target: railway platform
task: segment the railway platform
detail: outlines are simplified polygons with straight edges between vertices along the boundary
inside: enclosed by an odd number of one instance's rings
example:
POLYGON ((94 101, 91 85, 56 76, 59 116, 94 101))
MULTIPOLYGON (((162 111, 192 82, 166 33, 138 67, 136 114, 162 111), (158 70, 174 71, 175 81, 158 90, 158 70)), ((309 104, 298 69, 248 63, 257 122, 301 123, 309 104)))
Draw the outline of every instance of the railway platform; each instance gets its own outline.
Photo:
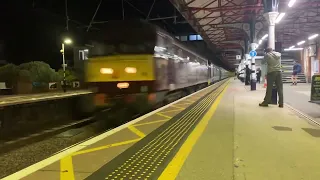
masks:
POLYGON ((92 91, 86 90, 69 90, 71 91, 63 92, 56 92, 38 93, 34 94, 18 95, 10 95, 0 96, 0 107, 11 105, 15 105, 20 104, 37 102, 42 101, 51 100, 60 99, 68 97, 76 96, 81 95, 88 94, 92 93, 92 91))
POLYGON ((256 91, 251 91, 239 81, 230 79, 222 81, 156 110, 100 135, 65 149, 44 160, 6 177, 2 180, 20 179, 27 180, 45 179, 50 180, 79 180, 86 179, 90 180, 133 179, 153 179, 168 180, 172 179, 185 180, 211 179, 224 180, 282 180, 286 179, 295 180, 317 180, 320 176, 319 170, 320 166, 320 128, 315 122, 304 116, 289 105, 281 109, 276 106, 262 107, 257 106, 263 98, 265 91, 261 87, 256 91))

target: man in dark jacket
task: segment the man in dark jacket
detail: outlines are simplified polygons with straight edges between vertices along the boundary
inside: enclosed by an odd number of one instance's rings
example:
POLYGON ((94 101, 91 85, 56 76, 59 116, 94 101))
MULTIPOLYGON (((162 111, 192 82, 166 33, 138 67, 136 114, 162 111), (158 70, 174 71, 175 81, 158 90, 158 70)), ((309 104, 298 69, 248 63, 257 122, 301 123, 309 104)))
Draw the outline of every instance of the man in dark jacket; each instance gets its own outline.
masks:
POLYGON ((279 102, 278 103, 281 108, 283 107, 283 85, 282 81, 281 64, 281 54, 272 50, 272 48, 266 48, 266 53, 262 62, 262 64, 267 64, 267 88, 265 97, 263 102, 258 105, 261 106, 266 107, 271 103, 273 83, 274 84, 275 82, 277 89, 279 98, 279 102))
POLYGON ((257 82, 258 83, 260 83, 261 75, 261 71, 259 67, 256 72, 257 82))
POLYGON ((295 61, 294 62, 293 70, 292 77, 292 85, 297 85, 297 74, 300 73, 301 73, 301 69, 302 69, 300 64, 295 61))

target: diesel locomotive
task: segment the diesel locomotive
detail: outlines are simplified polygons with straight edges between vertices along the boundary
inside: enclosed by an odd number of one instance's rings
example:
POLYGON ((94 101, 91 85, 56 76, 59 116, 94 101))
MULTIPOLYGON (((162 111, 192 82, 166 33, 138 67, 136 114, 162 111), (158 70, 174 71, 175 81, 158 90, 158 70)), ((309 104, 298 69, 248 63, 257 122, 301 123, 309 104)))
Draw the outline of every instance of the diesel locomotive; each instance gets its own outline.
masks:
POLYGON ((112 106, 125 107, 136 113, 145 111, 155 106, 170 102, 228 77, 228 72, 222 68, 209 63, 208 60, 193 50, 185 46, 178 40, 160 28, 147 22, 137 21, 117 21, 108 23, 108 26, 98 35, 91 36, 91 42, 92 48, 89 49, 89 57, 85 64, 85 78, 87 85, 95 91, 95 105, 99 107, 112 106))

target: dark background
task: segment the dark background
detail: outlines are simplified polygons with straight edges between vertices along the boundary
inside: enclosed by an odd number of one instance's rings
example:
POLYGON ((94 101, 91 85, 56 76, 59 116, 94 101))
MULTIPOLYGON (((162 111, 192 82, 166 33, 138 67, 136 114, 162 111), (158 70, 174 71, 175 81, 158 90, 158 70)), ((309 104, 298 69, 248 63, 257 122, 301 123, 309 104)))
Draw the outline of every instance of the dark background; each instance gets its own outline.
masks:
MULTIPOLYGON (((70 37, 73 41, 72 46, 66 46, 66 58, 69 63, 72 59, 72 47, 84 45, 85 41, 84 38, 89 24, 98 5, 101 0, 67 0, 68 9, 69 25, 67 30, 66 23, 65 0, 1 0, 0 5, 0 18, 1 22, 0 35, 0 43, 3 47, 0 53, 0 60, 4 59, 8 62, 16 64, 32 61, 43 61, 49 64, 56 69, 61 68, 61 56, 60 51, 61 47, 61 43, 65 37, 70 37)), ((154 0, 124 0, 123 4, 125 19, 146 19, 154 0)), ((102 0, 101 4, 94 21, 123 20, 122 7, 122 0, 102 0)), ((168 0, 156 0, 150 13, 149 18, 167 17, 177 15, 177 22, 183 22, 184 20, 171 4, 168 0)), ((174 35, 194 33, 193 29, 186 23, 173 23, 174 19, 168 19, 164 20, 152 20, 151 22, 160 26, 174 35)), ((93 24, 89 31, 98 31, 102 29, 105 24, 93 24)))

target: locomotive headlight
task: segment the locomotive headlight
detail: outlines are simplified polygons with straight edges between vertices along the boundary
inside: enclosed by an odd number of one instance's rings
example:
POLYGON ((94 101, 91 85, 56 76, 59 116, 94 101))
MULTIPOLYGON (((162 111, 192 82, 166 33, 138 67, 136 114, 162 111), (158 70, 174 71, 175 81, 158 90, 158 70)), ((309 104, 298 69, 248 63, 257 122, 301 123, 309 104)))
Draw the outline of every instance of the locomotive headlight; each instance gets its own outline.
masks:
POLYGON ((123 83, 118 83, 117 86, 120 90, 121 89, 128 88, 129 87, 129 83, 125 82, 123 83))
POLYGON ((134 67, 126 67, 125 70, 126 73, 129 73, 133 74, 137 72, 137 69, 134 67))
POLYGON ((113 74, 114 70, 111 68, 101 68, 100 71, 101 74, 113 74))

